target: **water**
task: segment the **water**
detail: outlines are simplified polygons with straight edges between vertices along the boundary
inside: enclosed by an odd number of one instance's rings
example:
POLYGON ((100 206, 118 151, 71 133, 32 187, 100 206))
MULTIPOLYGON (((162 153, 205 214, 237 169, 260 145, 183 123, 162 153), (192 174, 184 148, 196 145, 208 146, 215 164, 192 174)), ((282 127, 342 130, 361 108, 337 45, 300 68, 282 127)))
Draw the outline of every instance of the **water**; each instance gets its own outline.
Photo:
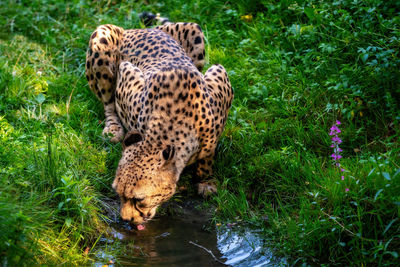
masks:
POLYGON ((140 231, 134 230, 127 224, 115 224, 109 229, 112 237, 100 239, 97 251, 97 260, 94 266, 150 266, 154 267, 161 266, 247 266, 272 266, 285 265, 283 261, 278 259, 268 250, 256 231, 244 227, 234 226, 230 228, 225 226, 218 227, 212 226, 207 222, 208 217, 203 212, 199 212, 192 208, 184 207, 179 215, 164 215, 148 223, 145 230, 140 231), (119 247, 120 252, 115 251, 115 247, 119 247), (113 246, 118 242, 118 246, 113 246))
POLYGON ((216 230, 217 240, 217 247, 222 256, 226 265, 235 266, 252 266, 256 267, 267 266, 283 266, 287 265, 286 260, 278 258, 273 255, 272 251, 268 249, 266 245, 260 237, 257 230, 244 227, 236 227, 232 228, 226 227, 221 227, 216 230))

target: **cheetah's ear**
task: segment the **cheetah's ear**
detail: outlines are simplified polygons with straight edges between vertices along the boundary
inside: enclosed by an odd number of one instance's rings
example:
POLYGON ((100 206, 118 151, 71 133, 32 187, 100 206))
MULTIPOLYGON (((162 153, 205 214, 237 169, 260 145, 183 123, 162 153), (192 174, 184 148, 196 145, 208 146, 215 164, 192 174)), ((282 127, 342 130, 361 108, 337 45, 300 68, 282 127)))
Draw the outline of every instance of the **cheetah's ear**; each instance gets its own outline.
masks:
POLYGON ((126 134, 126 135, 123 142, 123 149, 124 149, 129 146, 134 144, 143 140, 142 134, 140 132, 136 131, 131 131, 126 134))
POLYGON ((174 146, 170 145, 169 145, 162 151, 162 155, 164 159, 165 160, 167 161, 172 159, 173 158, 175 153, 175 149, 174 146))

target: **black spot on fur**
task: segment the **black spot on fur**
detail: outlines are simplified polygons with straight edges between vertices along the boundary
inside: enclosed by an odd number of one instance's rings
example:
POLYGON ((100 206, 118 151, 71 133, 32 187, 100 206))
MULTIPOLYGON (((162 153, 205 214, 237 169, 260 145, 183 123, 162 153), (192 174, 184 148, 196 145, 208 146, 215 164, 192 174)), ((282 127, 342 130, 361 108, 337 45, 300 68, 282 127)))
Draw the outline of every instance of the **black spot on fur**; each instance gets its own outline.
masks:
POLYGON ((108 40, 107 42, 106 37, 105 39, 104 37, 100 39, 100 43, 105 44, 103 45, 108 45, 108 40))
POLYGON ((195 39, 194 44, 200 44, 202 41, 201 37, 199 36, 198 35, 195 39))

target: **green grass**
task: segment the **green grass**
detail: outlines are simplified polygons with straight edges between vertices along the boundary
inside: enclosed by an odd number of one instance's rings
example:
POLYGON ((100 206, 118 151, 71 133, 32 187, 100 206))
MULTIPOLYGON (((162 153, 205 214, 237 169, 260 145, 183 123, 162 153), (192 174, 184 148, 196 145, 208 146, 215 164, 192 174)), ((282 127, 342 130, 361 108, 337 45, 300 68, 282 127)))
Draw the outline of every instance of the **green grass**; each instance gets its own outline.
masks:
POLYGON ((180 1, 176 0, 136 2, 98 1, 50 1, 0 1, 0 98, 0 243, 0 257, 10 265, 53 264, 91 264, 93 247, 100 233, 104 233, 105 225, 101 211, 107 206, 106 199, 115 195, 110 186, 121 151, 120 145, 113 145, 101 137, 103 115, 102 106, 90 91, 84 76, 85 52, 90 34, 98 24, 112 23, 127 28, 141 27, 137 14, 143 11, 158 12, 174 21, 192 21, 201 24, 206 37, 207 67, 215 63, 223 64, 228 71, 235 93, 235 97, 224 134, 218 148, 215 175, 220 184, 219 192, 212 201, 217 209, 214 220, 223 221, 243 220, 262 228, 265 237, 278 254, 285 255, 292 264, 327 265, 394 265, 399 262, 400 238, 400 152, 399 145, 400 95, 400 5, 394 1, 249 1, 180 1), (342 174, 332 165, 329 129, 336 119, 341 121, 343 158, 341 162, 346 169, 344 182, 340 178, 342 174), (84 253, 88 246, 91 252, 84 253))

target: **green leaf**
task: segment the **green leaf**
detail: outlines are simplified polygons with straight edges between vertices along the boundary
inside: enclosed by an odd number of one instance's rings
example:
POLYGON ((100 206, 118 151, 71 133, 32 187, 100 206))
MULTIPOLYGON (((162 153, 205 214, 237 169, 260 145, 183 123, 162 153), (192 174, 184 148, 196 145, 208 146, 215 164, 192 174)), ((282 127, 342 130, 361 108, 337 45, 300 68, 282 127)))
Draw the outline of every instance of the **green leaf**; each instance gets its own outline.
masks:
POLYGON ((363 54, 361 58, 364 63, 366 62, 369 56, 368 54, 363 54))
POLYGON ((367 176, 368 178, 375 170, 375 168, 373 168, 369 173, 367 176))
POLYGON ((393 256, 393 257, 397 259, 398 257, 398 253, 393 251, 388 251, 383 254, 389 254, 393 256))
POLYGON ((38 104, 40 105, 44 102, 46 98, 45 97, 42 93, 41 93, 37 95, 35 99, 38 104))
POLYGON ((304 12, 310 20, 313 20, 315 16, 314 15, 314 9, 307 7, 305 9, 304 7, 304 12))
POLYGON ((72 222, 72 218, 66 218, 65 223, 66 226, 69 227, 71 226, 72 222))
POLYGON ((307 7, 305 9, 304 7, 304 12, 308 18, 312 21, 316 21, 319 25, 321 22, 321 16, 317 13, 315 9, 307 7))
POLYGON ((383 177, 388 180, 390 181, 391 180, 390 175, 390 174, 386 172, 382 172, 383 177))
POLYGON ((375 202, 377 199, 377 198, 379 195, 383 190, 384 189, 379 189, 375 195, 374 200, 375 202))
POLYGON ((392 220, 386 227, 382 234, 384 235, 390 228, 394 222, 398 220, 398 218, 396 218, 392 220))

